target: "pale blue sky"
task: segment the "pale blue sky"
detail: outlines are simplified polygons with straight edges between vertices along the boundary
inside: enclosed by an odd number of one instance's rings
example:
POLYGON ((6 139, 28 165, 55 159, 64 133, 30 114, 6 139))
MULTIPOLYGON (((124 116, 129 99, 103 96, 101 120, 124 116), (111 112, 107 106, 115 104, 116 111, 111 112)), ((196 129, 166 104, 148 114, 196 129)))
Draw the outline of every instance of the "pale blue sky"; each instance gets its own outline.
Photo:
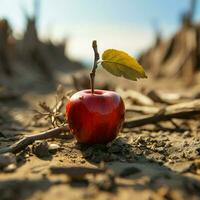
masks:
MULTIPOLYGON (((190 0, 55 0, 41 0, 41 6, 39 22, 38 26, 40 35, 43 39, 49 37, 56 41, 62 40, 65 36, 69 38, 68 46, 71 50, 67 50, 72 58, 79 58, 83 60, 89 60, 91 56, 91 39, 98 39, 100 50, 102 51, 107 48, 115 48, 125 50, 131 53, 136 54, 150 45, 153 41, 153 31, 152 24, 158 24, 163 33, 166 38, 177 29, 180 19, 180 14, 184 12, 188 7, 190 0)), ((24 29, 25 21, 21 8, 24 7, 30 15, 33 11, 33 0, 1 0, 0 13, 0 17, 7 17, 13 26, 15 32, 20 33, 24 29)), ((200 20, 200 2, 198 1, 195 19, 196 21, 200 20)))

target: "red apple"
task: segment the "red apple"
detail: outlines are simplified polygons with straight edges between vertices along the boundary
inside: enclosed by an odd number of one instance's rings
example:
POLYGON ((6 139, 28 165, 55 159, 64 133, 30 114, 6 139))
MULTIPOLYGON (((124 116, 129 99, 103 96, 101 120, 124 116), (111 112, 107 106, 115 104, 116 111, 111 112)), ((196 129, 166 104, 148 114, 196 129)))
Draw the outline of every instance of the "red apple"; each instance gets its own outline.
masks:
POLYGON ((81 143, 96 144, 105 144, 115 139, 117 135, 124 120, 124 116, 125 112, 124 104, 122 98, 116 93, 112 91, 100 90, 94 90, 94 93, 91 92, 91 90, 83 90, 76 93, 71 97, 66 106, 66 115, 71 133, 75 135, 76 139, 81 143))

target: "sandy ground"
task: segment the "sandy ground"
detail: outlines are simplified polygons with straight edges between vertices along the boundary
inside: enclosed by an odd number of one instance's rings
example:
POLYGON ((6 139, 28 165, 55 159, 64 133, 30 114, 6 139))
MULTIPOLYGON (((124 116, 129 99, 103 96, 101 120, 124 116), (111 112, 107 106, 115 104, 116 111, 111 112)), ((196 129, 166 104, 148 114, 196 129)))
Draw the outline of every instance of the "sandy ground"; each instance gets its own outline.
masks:
MULTIPOLYGON (((47 140, 48 144, 58 144, 58 150, 42 158, 37 157, 32 151, 31 145, 17 156, 17 169, 8 171, 0 170, 0 199, 5 200, 23 200, 27 199, 32 200, 46 199, 50 200, 57 199, 61 200, 66 199, 75 200, 80 199, 113 199, 124 200, 128 199, 151 200, 162 200, 200 199, 200 141, 199 120, 194 121, 177 121, 181 128, 180 132, 171 128, 171 123, 163 123, 164 128, 159 128, 154 125, 150 125, 132 129, 123 129, 115 141, 106 145, 98 145, 90 146, 78 144, 75 139, 61 138, 47 140), (85 176, 83 180, 71 180, 70 177, 63 174, 57 175, 51 173, 50 168, 54 166, 75 166, 100 167, 103 161, 108 171, 108 172, 94 176, 90 175, 85 176)), ((33 122, 33 109, 37 108, 38 102, 44 100, 51 104, 55 103, 55 90, 53 89, 43 93, 44 85, 37 90, 25 92, 18 98, 8 98, 0 100, 0 147, 4 147, 13 143, 21 138, 25 134, 37 133, 48 128, 46 125, 38 125, 33 122)), ((198 90, 199 85, 197 83, 189 89, 185 87, 182 81, 177 80, 176 83, 169 80, 152 81, 144 82, 138 86, 135 83, 118 80, 111 83, 112 87, 133 88, 138 90, 145 89, 153 89, 158 88, 167 91, 176 91, 184 93, 192 92, 198 90)), ((61 76, 60 80, 69 90, 72 86, 70 77, 61 76)), ((100 75, 97 78, 97 83, 106 84, 109 79, 100 75)), ((20 92, 19 87, 17 92, 20 92)))

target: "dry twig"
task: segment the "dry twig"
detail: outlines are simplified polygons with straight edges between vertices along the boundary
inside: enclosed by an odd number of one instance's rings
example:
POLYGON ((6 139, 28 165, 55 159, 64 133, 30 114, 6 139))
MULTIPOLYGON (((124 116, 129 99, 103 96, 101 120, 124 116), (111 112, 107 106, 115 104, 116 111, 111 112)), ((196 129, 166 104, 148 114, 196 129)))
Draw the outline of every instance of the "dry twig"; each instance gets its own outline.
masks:
POLYGON ((17 142, 12 145, 11 146, 0 149, 0 154, 9 152, 16 153, 17 153, 24 149, 29 145, 33 143, 34 141, 39 140, 51 138, 57 137, 60 134, 69 130, 68 127, 69 126, 61 126, 63 127, 59 127, 55 128, 42 132, 41 133, 28 136, 26 136, 17 142))
MULTIPOLYGON (((125 121, 124 126, 126 128, 132 128, 142 126, 144 125, 157 123, 163 121, 170 121, 175 118, 180 119, 191 119, 200 115, 200 100, 194 100, 194 101, 183 103, 181 103, 165 107, 164 109, 160 109, 156 114, 143 116, 135 119, 132 119, 125 121)), ((65 132, 69 130, 70 129, 66 126, 62 126, 60 127, 54 128, 44 132, 38 134, 27 136, 10 146, 5 148, 0 149, 0 154, 8 152, 17 153, 24 149, 26 147, 34 142, 34 141, 39 140, 56 137, 63 132, 65 132)))
POLYGON ((125 121, 124 126, 126 128, 132 128, 142 126, 144 125, 157 123, 163 121, 169 121, 172 119, 191 119, 200 115, 200 100, 196 100, 188 102, 176 104, 174 105, 168 106, 156 113, 157 114, 143 116, 138 118, 132 119, 125 121))
POLYGON ((57 87, 57 91, 55 99, 56 99, 55 105, 52 107, 49 106, 45 103, 47 102, 40 102, 39 105, 41 109, 42 110, 34 110, 36 113, 35 117, 34 115, 35 120, 44 119, 49 121, 53 127, 62 127, 65 123, 66 121, 65 116, 62 111, 63 107, 66 102, 70 97, 73 91, 71 91, 65 92, 63 86, 62 88, 62 84, 57 87))
POLYGON ((140 92, 132 90, 122 90, 121 88, 117 88, 116 91, 118 93, 123 97, 121 98, 127 99, 129 98, 133 100, 133 102, 139 105, 148 106, 152 106, 154 105, 154 101, 152 99, 145 95, 140 92))
POLYGON ((145 106, 130 105, 130 107, 129 105, 126 109, 126 112, 136 112, 146 114, 155 114, 159 112, 160 110, 160 108, 159 107, 145 106))

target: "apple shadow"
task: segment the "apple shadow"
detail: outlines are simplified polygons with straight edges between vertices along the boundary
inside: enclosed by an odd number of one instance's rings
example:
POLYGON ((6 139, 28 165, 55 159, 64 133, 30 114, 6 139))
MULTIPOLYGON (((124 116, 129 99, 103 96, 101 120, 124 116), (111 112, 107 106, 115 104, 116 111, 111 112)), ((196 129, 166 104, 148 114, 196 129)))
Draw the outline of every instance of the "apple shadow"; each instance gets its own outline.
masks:
POLYGON ((165 196, 170 195, 170 190, 176 190, 187 197, 186 199, 190 199, 192 193, 197 198, 200 194, 200 181, 195 178, 187 176, 183 173, 177 172, 166 166, 164 161, 150 159, 141 152, 138 146, 133 150, 132 145, 128 144, 127 141, 122 138, 118 138, 110 144, 104 145, 98 145, 88 146, 90 145, 77 144, 77 146, 81 151, 84 158, 89 162, 94 165, 99 166, 101 162, 104 162, 106 168, 113 171, 117 179, 125 181, 119 182, 117 181, 116 185, 117 189, 122 188, 131 188, 138 191, 144 191, 148 190, 157 191, 163 187, 168 188, 168 192, 165 196), (131 183, 125 184, 126 180, 132 181, 131 183), (141 180, 146 179, 142 183, 137 180, 141 180))

